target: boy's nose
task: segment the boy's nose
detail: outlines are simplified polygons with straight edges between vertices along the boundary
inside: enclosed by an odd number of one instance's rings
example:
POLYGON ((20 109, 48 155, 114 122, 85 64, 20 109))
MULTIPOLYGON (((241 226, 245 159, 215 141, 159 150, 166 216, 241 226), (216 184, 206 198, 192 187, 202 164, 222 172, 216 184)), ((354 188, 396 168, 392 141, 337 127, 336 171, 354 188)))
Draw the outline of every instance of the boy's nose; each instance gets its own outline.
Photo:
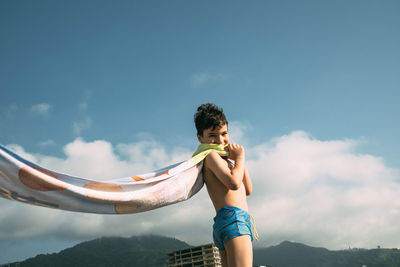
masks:
POLYGON ((224 141, 223 140, 222 136, 219 136, 217 139, 218 144, 223 144, 224 141))

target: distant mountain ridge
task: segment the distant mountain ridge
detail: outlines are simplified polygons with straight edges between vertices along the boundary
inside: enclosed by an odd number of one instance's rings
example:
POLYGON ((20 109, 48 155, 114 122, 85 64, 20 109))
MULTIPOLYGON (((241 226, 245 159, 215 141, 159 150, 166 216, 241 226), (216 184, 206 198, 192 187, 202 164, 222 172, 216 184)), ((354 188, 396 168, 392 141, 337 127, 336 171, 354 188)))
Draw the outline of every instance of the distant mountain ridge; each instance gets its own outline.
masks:
MULTIPOLYGON (((3 266, 27 266, 31 267, 42 266, 71 266, 75 267, 108 266, 160 267, 165 265, 168 253, 176 250, 190 247, 190 245, 184 242, 174 238, 159 236, 135 236, 130 238, 114 237, 105 237, 83 242, 70 248, 65 249, 58 253, 46 254, 41 254, 23 261, 2 265, 3 266)), ((265 248, 254 248, 254 266, 283 267, 395 267, 400 267, 400 250, 396 249, 358 249, 331 251, 325 248, 312 247, 299 243, 284 241, 278 245, 265 248)))
POLYGON ((266 248, 254 249, 254 263, 257 265, 261 265, 275 267, 400 267, 400 249, 385 249, 381 248, 377 249, 355 249, 332 251, 325 248, 313 247, 299 243, 284 241, 278 245, 266 248))
POLYGON ((39 266, 43 267, 47 266, 68 267, 115 266, 138 266, 159 267, 164 265, 166 261, 168 252, 176 250, 190 247, 190 245, 177 239, 173 238, 158 236, 134 236, 129 238, 115 237, 105 237, 83 242, 70 248, 64 249, 58 253, 46 254, 41 254, 23 261, 2 265, 3 266, 29 266, 34 267, 39 266))

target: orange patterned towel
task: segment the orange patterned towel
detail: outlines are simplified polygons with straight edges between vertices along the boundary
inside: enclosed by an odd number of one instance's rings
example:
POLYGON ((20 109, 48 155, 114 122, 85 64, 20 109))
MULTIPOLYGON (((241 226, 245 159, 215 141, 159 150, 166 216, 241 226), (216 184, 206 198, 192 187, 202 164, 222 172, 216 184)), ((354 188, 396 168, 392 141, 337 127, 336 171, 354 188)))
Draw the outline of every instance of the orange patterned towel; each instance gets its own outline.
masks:
POLYGON ((35 205, 59 209, 81 212, 105 214, 121 214, 142 212, 168 205, 188 199, 199 191, 203 187, 202 171, 202 161, 213 149, 222 155, 227 155, 223 145, 201 144, 191 159, 145 174, 110 180, 95 180, 75 177, 49 170, 28 161, 0 145, 0 197, 35 205))

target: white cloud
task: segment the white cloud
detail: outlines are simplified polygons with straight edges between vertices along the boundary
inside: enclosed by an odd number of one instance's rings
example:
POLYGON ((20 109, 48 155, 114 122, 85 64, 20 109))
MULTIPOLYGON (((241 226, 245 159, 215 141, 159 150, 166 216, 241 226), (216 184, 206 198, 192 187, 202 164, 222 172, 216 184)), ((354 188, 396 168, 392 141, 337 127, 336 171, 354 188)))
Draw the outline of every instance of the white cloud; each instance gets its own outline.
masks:
POLYGON ((52 106, 50 104, 46 103, 39 103, 41 104, 36 104, 31 107, 31 112, 37 115, 45 116, 49 116, 50 115, 50 111, 52 108, 52 106))
POLYGON ((41 147, 45 147, 54 146, 55 144, 54 140, 48 139, 50 140, 47 140, 39 142, 38 146, 39 145, 41 147))
POLYGON ((192 85, 195 89, 196 88, 203 86, 208 83, 212 82, 216 82, 223 81, 231 77, 230 76, 229 74, 221 73, 217 73, 213 74, 207 71, 203 72, 200 72, 193 75, 192 74, 191 81, 192 85))
POLYGON ((92 125, 92 120, 90 116, 87 116, 83 118, 83 120, 73 122, 72 126, 74 134, 78 136, 82 133, 83 130, 89 129, 92 125))
MULTIPOLYGON (((246 149, 247 165, 254 184, 254 192, 249 198, 250 211, 255 218, 261 241, 258 245, 268 245, 275 244, 283 240, 293 240, 335 249, 351 247, 400 247, 400 229, 397 225, 400 220, 400 202, 398 195, 400 191, 399 172, 386 166, 381 158, 366 154, 359 154, 355 152, 358 142, 354 140, 334 140, 324 141, 313 138, 305 132, 297 131, 246 149)), ((19 239, 42 236, 88 238, 106 235, 128 236, 137 234, 150 233, 174 236, 193 244, 210 242, 212 221, 215 212, 205 189, 188 201, 148 212, 138 214, 113 216, 75 213, 30 206, 5 200, 0 200, 0 239, 19 239)), ((59 158, 27 153, 19 146, 11 146, 18 153, 46 167, 79 176, 95 178, 117 178, 146 172, 190 157, 191 151, 182 147, 175 147, 169 151, 161 144, 153 140, 113 146, 107 141, 86 142, 80 138, 64 146, 65 158, 59 158)))
POLYGON ((7 109, 8 109, 9 112, 14 112, 18 110, 18 108, 17 104, 13 103, 9 105, 7 109))
POLYGON ((249 127, 250 126, 246 124, 238 121, 231 121, 230 120, 228 129, 229 131, 229 138, 231 143, 237 143, 241 145, 246 146, 247 145, 247 141, 245 137, 245 132, 248 131, 249 127))
POLYGON ((13 117, 18 110, 18 105, 15 103, 11 103, 11 104, 3 106, 0 109, 0 116, 1 114, 0 120, 6 118, 10 119, 13 118, 13 117))
POLYGON ((400 202, 397 196, 400 191, 399 172, 386 166, 380 158, 365 154, 358 154, 353 151, 358 142, 351 140, 344 140, 322 141, 314 139, 304 132, 299 131, 276 139, 268 144, 263 144, 251 150, 253 160, 248 162, 248 167, 253 176, 255 188, 254 196, 250 200, 250 206, 258 220, 258 224, 263 237, 272 241, 278 242, 285 238, 300 241, 311 244, 333 248, 345 248, 349 246, 368 247, 375 247, 379 244, 391 247, 400 245, 398 238, 400 232, 400 228, 392 227, 394 223, 400 219, 400 202))
POLYGON ((92 91, 88 89, 85 89, 84 92, 82 101, 78 104, 78 110, 82 112, 87 110, 89 105, 89 103, 88 103, 92 95, 92 91))
POLYGON ((80 102, 78 107, 79 111, 83 111, 87 110, 88 106, 88 102, 87 101, 83 101, 81 102, 80 102))

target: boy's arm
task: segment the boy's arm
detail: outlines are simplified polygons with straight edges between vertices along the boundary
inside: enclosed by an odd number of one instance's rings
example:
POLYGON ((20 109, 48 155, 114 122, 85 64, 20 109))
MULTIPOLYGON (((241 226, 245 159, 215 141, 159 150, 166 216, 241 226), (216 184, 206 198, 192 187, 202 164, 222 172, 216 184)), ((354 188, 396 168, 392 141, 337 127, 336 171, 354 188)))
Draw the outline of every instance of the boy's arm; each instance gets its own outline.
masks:
POLYGON ((243 183, 245 187, 246 191, 246 195, 250 195, 252 192, 252 183, 246 167, 244 169, 244 174, 243 183))
POLYGON ((214 151, 209 154, 206 159, 206 165, 216 176, 228 189, 234 190, 238 190, 240 187, 245 175, 244 152, 242 147, 238 145, 229 145, 228 147, 230 156, 235 162, 235 166, 231 169, 227 166, 226 161, 214 151))

